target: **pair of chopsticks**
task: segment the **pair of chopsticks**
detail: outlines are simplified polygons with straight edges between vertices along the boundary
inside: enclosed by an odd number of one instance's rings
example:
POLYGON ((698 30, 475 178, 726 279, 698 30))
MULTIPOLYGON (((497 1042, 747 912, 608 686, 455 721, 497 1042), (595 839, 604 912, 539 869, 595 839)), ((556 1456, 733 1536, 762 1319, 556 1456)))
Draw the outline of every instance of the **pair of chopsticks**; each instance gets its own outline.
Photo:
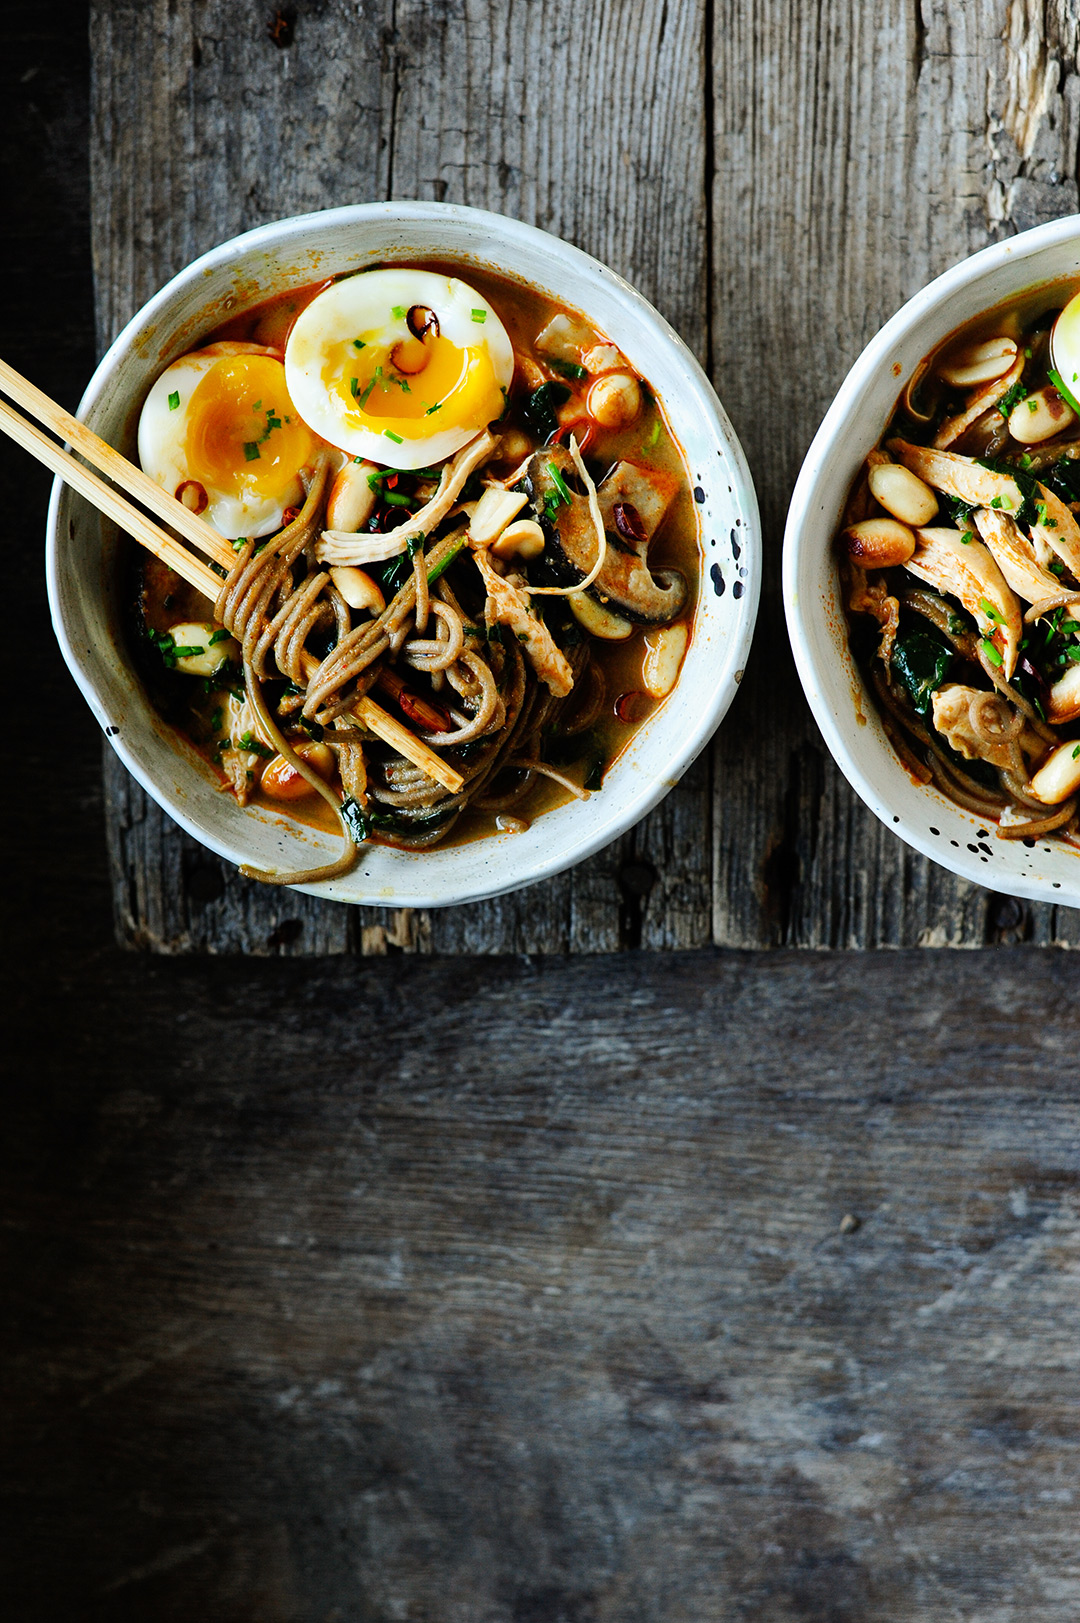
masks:
MULTIPOLYGON (((122 491, 148 509, 211 560, 229 571, 237 561, 232 546, 203 520, 1 359, 0 390, 111 480, 110 485, 8 404, 0 399, 0 429, 213 603, 223 585, 220 576, 125 498, 122 491)), ((365 727, 453 793, 460 792, 465 780, 412 732, 369 697, 359 699, 351 712, 365 727)), ((304 655, 308 675, 318 666, 313 656, 304 655)))

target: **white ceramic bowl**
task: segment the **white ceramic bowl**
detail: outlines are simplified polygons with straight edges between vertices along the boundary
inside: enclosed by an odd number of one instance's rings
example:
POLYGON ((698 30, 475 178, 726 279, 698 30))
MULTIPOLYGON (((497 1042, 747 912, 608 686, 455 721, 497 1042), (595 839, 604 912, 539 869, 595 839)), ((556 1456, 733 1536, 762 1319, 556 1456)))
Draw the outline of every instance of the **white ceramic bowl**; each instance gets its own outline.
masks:
MULTIPOLYGON (((760 539, 755 495, 741 448, 701 368, 670 326, 620 277, 579 250, 541 231, 487 212, 429 203, 355 205, 269 224, 224 244, 188 266, 144 307, 105 354, 81 403, 80 416, 104 438, 132 455, 136 420, 145 393, 162 369, 227 317, 291 286, 381 261, 410 261, 431 256, 484 267, 548 291, 585 312, 657 389, 696 486, 704 558, 703 589, 680 682, 606 775, 602 792, 540 816, 528 831, 417 854, 369 845, 353 873, 309 890, 352 903, 441 906, 497 895, 548 877, 586 858, 629 828, 657 803, 698 755, 729 707, 746 662, 760 591, 760 539)), ((59 484, 54 490, 48 518, 48 581, 53 624, 69 667, 120 758, 149 794, 191 835, 233 863, 285 870, 332 858, 341 842, 264 811, 241 810, 217 789, 207 766, 156 716, 124 653, 114 541, 82 500, 59 484)))
POLYGON ((1061 282, 1080 283, 1080 216, 1036 228, 981 251, 938 278, 913 298, 878 333, 849 372, 809 449, 793 494, 784 538, 783 585, 788 627, 797 667, 813 714, 840 769, 871 810, 912 847, 968 880, 1020 897, 1080 907, 1080 852, 1045 840, 1032 844, 996 839, 994 829, 944 797, 935 787, 916 787, 899 762, 849 651, 833 542, 851 484, 888 423, 901 389, 921 359, 958 326, 1026 290, 1061 282))

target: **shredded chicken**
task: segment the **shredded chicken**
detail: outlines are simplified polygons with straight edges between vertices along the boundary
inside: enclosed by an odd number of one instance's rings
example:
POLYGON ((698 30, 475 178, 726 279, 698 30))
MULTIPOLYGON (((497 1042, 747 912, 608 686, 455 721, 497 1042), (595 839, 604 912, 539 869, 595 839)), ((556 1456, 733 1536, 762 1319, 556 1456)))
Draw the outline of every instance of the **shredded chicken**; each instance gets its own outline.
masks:
POLYGON ((1034 730, 1022 724, 1022 718, 1012 715, 997 695, 959 683, 945 683, 932 696, 932 717, 934 726, 958 754, 969 760, 981 759, 1002 770, 1016 769, 1015 746, 1017 742, 1026 756, 1033 758, 1045 752, 1046 744, 1034 730))
POLYGON ((486 551, 480 550, 473 555, 484 581, 487 593, 485 613, 488 624, 499 623, 507 626, 520 641, 525 654, 539 679, 543 681, 554 696, 565 697, 573 689, 573 677, 570 665, 554 641, 549 630, 532 610, 522 588, 527 584, 520 575, 500 576, 494 568, 486 551))
POLYGON ((492 457, 499 444, 499 438, 486 429, 481 435, 464 447, 445 465, 437 491, 421 509, 383 537, 361 536, 333 530, 324 530, 315 548, 317 560, 335 565, 361 565, 404 553, 409 539, 430 535, 451 512, 471 475, 492 457), (373 545, 378 551, 378 560, 373 555, 373 545))
POLYGON ((884 664, 889 665, 899 624, 899 604, 897 599, 889 594, 883 576, 878 575, 873 582, 869 581, 865 571, 849 559, 847 566, 849 577, 848 606, 854 613, 866 613, 876 619, 881 629, 881 639, 878 652, 884 664))

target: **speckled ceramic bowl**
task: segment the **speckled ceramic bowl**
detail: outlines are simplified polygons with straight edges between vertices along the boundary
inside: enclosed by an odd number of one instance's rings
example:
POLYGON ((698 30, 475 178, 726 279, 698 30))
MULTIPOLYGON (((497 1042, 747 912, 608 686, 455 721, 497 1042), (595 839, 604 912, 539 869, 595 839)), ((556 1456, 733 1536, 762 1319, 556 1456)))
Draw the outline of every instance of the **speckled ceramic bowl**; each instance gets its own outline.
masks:
POLYGON ((992 828, 930 787, 913 784, 888 742, 875 705, 849 652, 833 541, 849 489, 866 456, 886 427, 901 389, 923 357, 960 325, 1026 290, 1061 282, 1080 283, 1080 217, 1070 217, 1022 234, 980 252, 938 278, 906 304, 868 345, 845 379, 806 456, 790 505, 784 547, 783 582, 788 628, 799 673, 814 716, 839 767, 869 808, 910 846, 968 880, 1017 896, 1080 907, 1080 852, 1045 840, 1027 843, 997 839, 992 828))
MULTIPOLYGON (((529 830, 420 854, 369 845, 353 873, 310 890, 346 902, 432 907, 491 897, 555 874, 595 852, 629 828, 662 798, 703 748, 728 709, 747 658, 759 594, 760 544, 755 495, 741 448, 702 370, 677 335, 647 302, 611 270, 562 241, 512 220, 476 210, 428 203, 345 207, 270 224, 224 244, 187 267, 138 313, 105 355, 81 403, 80 416, 103 437, 131 454, 138 412, 148 388, 163 368, 224 319, 287 288, 368 264, 433 256, 490 269, 553 293, 584 311, 657 389, 695 481, 704 558, 703 590, 678 687, 639 730, 606 778, 602 792, 538 817, 529 830)), ((48 518, 48 582, 54 626, 69 667, 118 755, 147 792, 192 836, 230 861, 277 869, 309 866, 337 855, 341 841, 260 809, 241 810, 219 790, 207 765, 156 716, 123 651, 115 562, 116 538, 104 533, 96 513, 64 486, 55 486, 48 518)))

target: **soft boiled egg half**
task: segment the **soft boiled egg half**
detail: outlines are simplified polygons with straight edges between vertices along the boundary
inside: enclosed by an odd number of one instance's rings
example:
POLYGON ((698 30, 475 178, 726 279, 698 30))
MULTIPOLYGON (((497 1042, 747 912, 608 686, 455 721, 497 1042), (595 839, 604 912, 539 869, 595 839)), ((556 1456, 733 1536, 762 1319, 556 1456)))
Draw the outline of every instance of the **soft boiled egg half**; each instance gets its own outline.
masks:
POLYGON ((260 345, 220 341, 188 354, 170 365, 152 387, 140 416, 137 448, 142 469, 227 538, 266 536, 282 527, 287 509, 301 505, 305 494, 299 471, 314 458, 318 442, 291 402, 281 355, 260 345))
POLYGON ((390 267, 347 276, 317 295, 296 318, 285 349, 285 373, 290 395, 303 418, 320 437, 349 454, 401 470, 424 467, 452 455, 503 412, 514 369, 513 346, 499 317, 479 293, 460 280, 417 269, 390 267))
POLYGON ((1076 294, 1063 308, 1056 319, 1051 333, 1051 353, 1054 366, 1064 387, 1061 391, 1068 404, 1075 410, 1080 400, 1080 294, 1076 294))

